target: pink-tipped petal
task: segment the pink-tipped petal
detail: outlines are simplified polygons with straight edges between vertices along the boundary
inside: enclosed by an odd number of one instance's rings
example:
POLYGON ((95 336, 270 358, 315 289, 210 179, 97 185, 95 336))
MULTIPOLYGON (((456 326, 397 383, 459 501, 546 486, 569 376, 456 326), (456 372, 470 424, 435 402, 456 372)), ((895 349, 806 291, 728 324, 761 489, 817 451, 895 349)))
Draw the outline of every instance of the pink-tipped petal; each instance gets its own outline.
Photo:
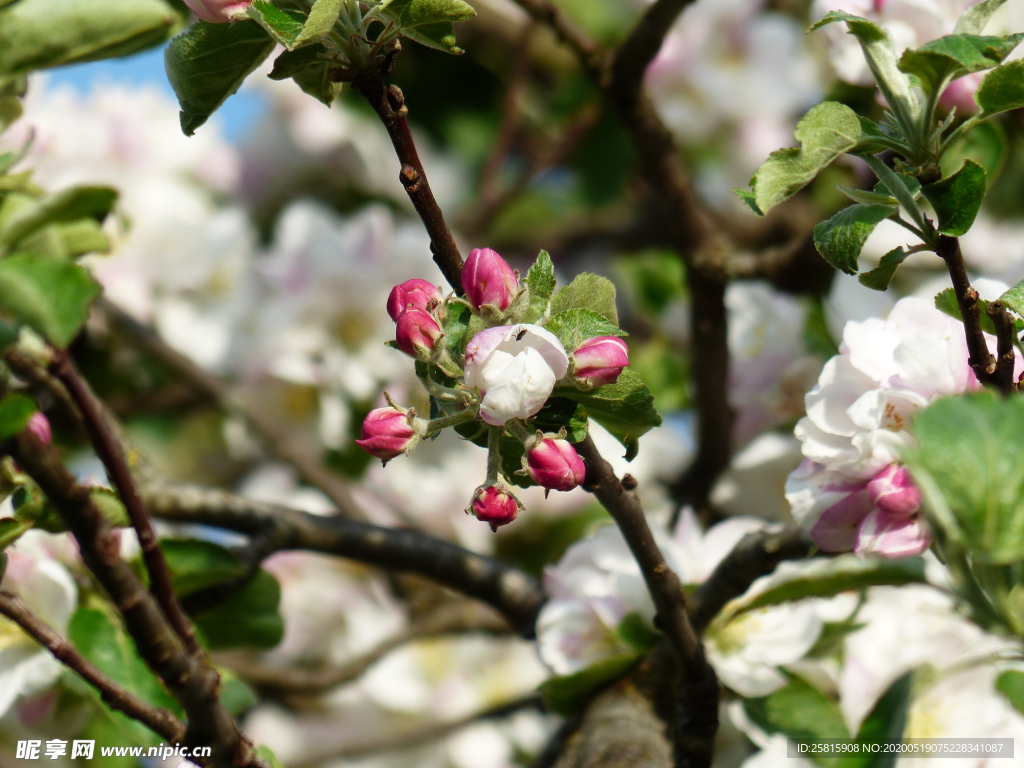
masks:
POLYGON ((402 314, 408 310, 414 308, 429 311, 432 304, 441 303, 442 296, 438 288, 425 280, 416 278, 409 280, 393 288, 387 302, 387 311, 392 320, 397 322, 402 314))
POLYGON ((461 278, 467 301, 478 311, 484 306, 491 306, 502 312, 507 309, 520 290, 516 273, 497 252, 489 248, 479 248, 472 251, 463 268, 461 278))
POLYGON ((606 336, 592 338, 585 341, 573 353, 571 357, 574 365, 573 375, 576 380, 590 387, 596 387, 616 381, 624 368, 629 366, 628 347, 621 338, 606 336))
POLYGON ((526 457, 529 476, 539 485, 547 489, 565 492, 572 490, 584 482, 586 471, 586 467, 573 446, 566 440, 545 438, 530 450, 526 457))

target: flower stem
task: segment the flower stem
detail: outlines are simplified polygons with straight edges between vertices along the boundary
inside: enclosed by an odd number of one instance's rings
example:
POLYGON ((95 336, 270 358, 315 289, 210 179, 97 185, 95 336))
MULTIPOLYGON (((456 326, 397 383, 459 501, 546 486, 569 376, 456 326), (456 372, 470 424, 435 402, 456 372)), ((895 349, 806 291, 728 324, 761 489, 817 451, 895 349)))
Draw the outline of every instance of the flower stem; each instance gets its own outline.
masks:
POLYGON ((427 436, 437 433, 446 428, 460 425, 474 420, 478 414, 472 409, 468 408, 456 413, 430 420, 427 425, 426 432, 427 436))
POLYGON ((500 442, 502 427, 496 426, 490 426, 488 434, 488 454, 487 473, 485 485, 495 485, 498 481, 498 474, 501 467, 500 442))

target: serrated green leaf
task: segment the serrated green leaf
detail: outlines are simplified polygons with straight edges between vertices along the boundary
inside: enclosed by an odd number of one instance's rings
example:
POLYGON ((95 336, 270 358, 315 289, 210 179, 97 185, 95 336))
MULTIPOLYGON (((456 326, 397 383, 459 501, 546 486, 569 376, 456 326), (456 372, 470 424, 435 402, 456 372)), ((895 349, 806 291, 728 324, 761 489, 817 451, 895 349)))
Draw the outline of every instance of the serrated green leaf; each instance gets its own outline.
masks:
POLYGON ((158 678, 144 663, 127 633, 104 612, 98 609, 79 607, 72 617, 68 631, 69 638, 79 652, 116 683, 149 704, 180 715, 180 706, 166 690, 158 678))
POLYGON ((83 187, 70 187, 55 194, 32 200, 24 198, 13 209, 12 205, 20 198, 9 197, 0 209, 0 252, 9 252, 24 239, 41 228, 51 224, 71 222, 85 218, 91 218, 102 221, 112 208, 118 197, 117 191, 108 187, 83 187))
POLYGON ((13 315, 18 320, 28 325, 59 347, 66 347, 76 335, 87 318, 92 301, 100 294, 100 288, 86 269, 75 264, 54 261, 28 254, 17 254, 0 260, 0 307, 13 315))
POLYGON ((332 80, 332 73, 337 69, 328 62, 322 60, 319 64, 310 66, 294 74, 292 78, 302 91, 315 98, 326 106, 330 107, 340 94, 343 88, 343 83, 332 80))
POLYGON ((36 70, 127 55, 162 43, 178 22, 178 15, 163 0, 26 0, 21 0, 0 10, 0 81, 12 79, 36 70))
POLYGON ((1005 37, 986 37, 970 34, 953 34, 929 41, 917 49, 906 49, 899 61, 899 67, 903 72, 915 76, 926 93, 940 92, 951 81, 972 73, 978 72, 998 66, 1019 43, 1024 35, 1012 35, 1005 37))
POLYGON ((978 124, 968 131, 941 155, 940 166, 943 177, 952 175, 963 165, 964 161, 970 159, 982 166, 986 172, 990 187, 1001 171, 1006 157, 1007 137, 1004 129, 998 121, 986 121, 978 124))
POLYGON ((933 184, 926 185, 922 190, 923 195, 932 204, 938 219, 938 231, 949 236, 961 236, 969 231, 979 211, 985 195, 987 179, 985 170, 978 164, 971 160, 965 160, 964 164, 954 175, 933 184))
POLYGON ((907 453, 906 460, 922 491, 926 505, 951 538, 967 548, 976 563, 1006 564, 1024 561, 1024 452, 1018 450, 1019 437, 1024 429, 1024 402, 1017 398, 999 399, 987 392, 937 401, 913 417, 918 446, 907 453))
POLYGON ((289 51, 294 50, 306 22, 306 18, 302 13, 280 10, 267 0, 253 0, 247 11, 248 16, 257 23, 278 43, 286 47, 289 51))
POLYGON ((246 571, 244 564, 233 554, 225 548, 212 542, 195 539, 164 539, 160 543, 172 580, 172 584, 176 594, 183 597, 199 591, 243 576, 246 571))
MULTIPOLYGON (((947 288, 935 295, 934 302, 936 308, 959 322, 962 322, 962 316, 956 296, 953 288, 947 288)), ((993 320, 986 312, 989 302, 979 298, 978 303, 980 314, 980 325, 983 331, 994 336, 996 332, 993 320)), ((1024 321, 1017 319, 1016 326, 1018 334, 1024 329, 1024 321)))
POLYGON ((662 420, 654 406, 654 397, 636 372, 626 368, 620 375, 618 381, 586 392, 570 387, 556 387, 553 395, 567 398, 583 404, 589 417, 599 422, 628 448, 650 429, 661 425, 662 420))
POLYGON ((198 21, 173 39, 165 51, 165 65, 170 83, 178 98, 181 108, 181 124, 183 132, 190 136, 239 88, 247 76, 261 64, 274 48, 275 42, 256 21, 244 20, 225 24, 214 24, 198 21))
POLYGON ((867 19, 841 11, 831 11, 810 28, 810 32, 829 24, 842 21, 846 23, 849 33, 857 37, 868 64, 879 88, 906 136, 915 129, 921 107, 913 93, 909 77, 899 69, 892 40, 887 31, 867 19))
POLYGON ((995 12, 1004 4, 1007 0, 984 0, 968 7, 960 17, 954 29, 954 34, 969 34, 980 35, 995 12))
POLYGON ((247 585, 230 597, 208 610, 194 616, 195 623, 210 650, 225 650, 235 648, 250 648, 269 649, 280 643, 284 633, 284 623, 278 611, 280 600, 280 587, 275 577, 266 571, 260 570, 247 585))
POLYGON ((1016 60, 992 69, 982 80, 975 94, 974 98, 980 109, 983 117, 987 117, 1010 110, 1024 107, 1024 60, 1016 60))
POLYGON ((754 211, 766 213, 775 206, 791 197, 813 180, 817 174, 844 153, 856 147, 862 133, 860 120, 854 111, 845 105, 835 102, 824 102, 811 109, 797 124, 795 136, 801 147, 781 149, 772 153, 751 179, 752 193, 751 199, 741 196, 754 211))
POLYGON ((38 409, 36 404, 30 397, 17 393, 12 393, 5 396, 0 402, 0 440, 5 440, 19 433, 27 425, 30 418, 38 409))
POLYGON ((530 268, 524 281, 530 292, 530 304, 526 314, 523 319, 523 323, 536 323, 544 319, 548 313, 551 299, 556 283, 553 264, 547 251, 541 250, 535 262, 530 268))
POLYGON ((299 34, 294 42, 295 48, 320 39, 330 33, 338 19, 346 0, 316 0, 299 34))
POLYGON ((858 276, 859 282, 868 288, 879 291, 886 291, 898 267, 910 255, 902 246, 894 249, 884 255, 881 259, 877 267, 858 276))
MULTIPOLYGON (((758 207, 755 194, 752 191, 738 188, 732 190, 742 202, 747 205, 750 210, 756 215, 760 217, 764 216, 764 212, 758 207)), ((755 180, 753 178, 750 183, 753 185, 755 180)))
POLYGON ((897 214, 898 210, 896 206, 877 204, 854 204, 839 211, 829 219, 815 226, 813 232, 813 241, 818 251, 831 266, 851 275, 857 274, 859 256, 867 239, 880 222, 897 214))
POLYGON ((1016 670, 1008 670, 1001 673, 997 678, 995 687, 1009 702, 1019 713, 1024 714, 1024 673, 1016 670))
POLYGON ((581 671, 571 675, 551 678, 540 685, 540 689, 548 711, 565 716, 573 714, 585 705, 591 696, 603 687, 625 676, 643 657, 644 653, 628 653, 602 660, 581 671))
POLYGON ((604 277, 590 273, 580 273, 572 282, 555 293, 551 301, 550 311, 551 316, 573 309, 585 309, 590 310, 604 317, 610 323, 618 327, 618 318, 616 304, 616 289, 614 284, 604 277))
POLYGON ((787 562, 780 565, 772 575, 758 580, 744 596, 730 602, 715 621, 723 624, 744 613, 761 608, 801 599, 831 597, 844 592, 875 586, 897 586, 915 583, 925 583, 924 560, 916 557, 893 559, 876 557, 862 558, 851 553, 828 559, 818 559, 796 563, 787 562))
POLYGON ((790 676, 789 681, 785 686, 765 697, 743 700, 743 708, 753 723, 768 734, 781 734, 791 739, 815 740, 822 739, 849 739, 850 735, 838 705, 813 686, 796 676, 790 676))
POLYGON ((609 336, 619 337, 628 335, 616 326, 606 320, 602 315, 587 309, 573 309, 552 315, 545 327, 561 341, 566 351, 570 354, 578 348, 585 340, 596 337, 609 336))

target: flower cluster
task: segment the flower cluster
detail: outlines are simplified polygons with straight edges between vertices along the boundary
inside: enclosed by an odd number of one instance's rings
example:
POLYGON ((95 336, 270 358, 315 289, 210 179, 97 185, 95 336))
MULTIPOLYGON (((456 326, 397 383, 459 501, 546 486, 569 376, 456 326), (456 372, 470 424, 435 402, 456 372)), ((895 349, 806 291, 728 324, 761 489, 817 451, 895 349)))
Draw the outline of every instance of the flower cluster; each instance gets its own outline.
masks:
MULTIPOLYGON (((818 547, 829 552, 851 551, 894 557, 919 554, 929 546, 930 536, 920 512, 920 493, 899 461, 902 451, 914 444, 911 420, 914 414, 937 398, 981 389, 970 367, 962 325, 935 308, 930 300, 910 296, 897 302, 886 320, 874 318, 845 325, 841 353, 827 362, 816 386, 806 395, 806 415, 795 428, 805 459, 787 480, 786 493, 795 519, 809 531, 818 547)), ((1018 354, 1015 376, 1023 365, 1018 354)))
POLYGON ((508 486, 537 484, 547 490, 570 491, 583 483, 587 470, 572 444, 586 436, 587 417, 579 401, 599 388, 614 386, 629 363, 627 344, 621 339, 614 312, 614 288, 608 280, 585 274, 586 291, 574 283, 553 297, 554 275, 550 259, 543 252, 525 280, 492 248, 473 249, 461 273, 464 297, 444 296, 439 288, 420 278, 393 287, 386 308, 397 329, 393 346, 417 360, 417 374, 431 396, 431 419, 419 418, 414 409, 400 407, 385 393, 388 405, 367 415, 358 445, 385 463, 450 426, 462 435, 489 448, 487 477, 475 492, 466 511, 495 529, 514 520, 523 506, 508 486), (604 300, 605 316, 587 307, 596 298, 604 300))

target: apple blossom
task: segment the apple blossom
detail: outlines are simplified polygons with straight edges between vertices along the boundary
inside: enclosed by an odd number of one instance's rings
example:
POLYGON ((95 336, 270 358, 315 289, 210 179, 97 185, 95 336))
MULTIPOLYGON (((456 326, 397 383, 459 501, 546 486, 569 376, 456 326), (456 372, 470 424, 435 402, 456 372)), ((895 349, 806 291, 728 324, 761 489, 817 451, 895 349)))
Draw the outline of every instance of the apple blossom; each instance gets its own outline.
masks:
POLYGON ((477 519, 490 524, 492 530, 496 531, 498 527, 509 524, 516 519, 520 506, 518 501, 502 483, 498 483, 478 489, 467 512, 471 512, 477 519))
POLYGON ((26 427, 43 445, 49 445, 52 440, 52 433, 50 424, 46 416, 41 412, 38 411, 30 417, 26 427))
POLYGON ((518 275, 497 252, 489 248, 479 248, 473 250, 462 269, 461 280, 467 299, 474 309, 478 311, 490 306, 496 312, 504 312, 519 293, 518 275))
POLYGON ((393 406, 372 410, 366 417, 362 426, 362 439, 354 441, 362 448, 385 463, 402 453, 411 451, 420 438, 414 426, 414 412, 403 410, 393 406))
POLYGON ((199 19, 212 23, 224 23, 245 17, 247 8, 251 4, 251 0, 184 0, 185 4, 194 12, 199 19))
POLYGON ((426 280, 415 278, 394 287, 387 300, 387 311, 392 320, 397 322, 402 313, 411 308, 429 310, 431 304, 441 303, 442 295, 438 288, 426 280))
POLYGON ((437 342, 443 335, 442 330, 432 315, 423 309, 411 308, 401 314, 397 320, 396 339, 399 349, 412 357, 427 358, 437 342))
POLYGON ((585 479, 586 467, 573 446, 566 440, 549 438, 545 438, 528 450, 526 457, 528 474, 537 484, 547 489, 566 492, 578 487, 585 479))
POLYGON ((465 355, 465 385, 477 389, 481 393, 480 415, 486 423, 498 426, 513 418, 528 419, 539 411, 550 396, 556 382, 565 376, 568 369, 569 360, 561 343, 552 333, 536 325, 522 324, 513 326, 499 326, 480 332, 468 344, 465 355))
POLYGON ((615 382, 625 367, 629 366, 628 346, 621 338, 605 336, 587 339, 572 353, 573 377, 575 381, 587 387, 596 387, 615 382))

